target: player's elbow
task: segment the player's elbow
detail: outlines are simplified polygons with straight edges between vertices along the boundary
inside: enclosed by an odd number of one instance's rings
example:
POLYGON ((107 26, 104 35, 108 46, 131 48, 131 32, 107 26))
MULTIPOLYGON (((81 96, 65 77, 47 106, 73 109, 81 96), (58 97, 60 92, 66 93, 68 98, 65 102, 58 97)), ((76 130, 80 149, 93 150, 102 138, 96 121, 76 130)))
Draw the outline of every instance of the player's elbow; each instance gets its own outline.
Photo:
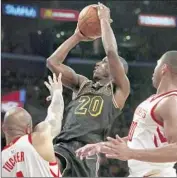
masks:
POLYGON ((48 58, 46 61, 46 67, 50 69, 52 68, 54 64, 51 58, 48 58))

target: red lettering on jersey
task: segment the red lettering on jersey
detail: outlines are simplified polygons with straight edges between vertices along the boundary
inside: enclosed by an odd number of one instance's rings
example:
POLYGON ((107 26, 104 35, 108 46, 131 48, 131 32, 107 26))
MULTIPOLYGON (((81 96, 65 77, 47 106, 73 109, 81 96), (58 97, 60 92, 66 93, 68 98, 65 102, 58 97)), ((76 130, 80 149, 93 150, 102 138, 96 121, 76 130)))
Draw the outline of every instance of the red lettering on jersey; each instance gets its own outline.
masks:
POLYGON ((17 157, 17 162, 20 162, 20 153, 18 151, 16 155, 17 157))
POLYGON ((18 162, 16 158, 16 155, 14 155, 13 158, 16 164, 18 162))
POLYGON ((136 111, 135 109, 135 114, 142 118, 143 119, 146 117, 147 111, 144 109, 140 107, 137 107, 136 111))
POLYGON ((10 168, 9 170, 6 164, 2 167, 5 169, 9 172, 10 172, 10 168))
POLYGON ((15 162, 13 158, 10 158, 9 161, 13 168, 15 166, 15 162))
POLYGON ((11 170, 13 169, 13 166, 8 162, 6 162, 6 166, 11 170))
POLYGON ((25 161, 24 160, 24 152, 21 152, 21 162, 25 161))
POLYGON ((15 154, 10 158, 8 159, 10 160, 6 161, 5 165, 2 167, 5 169, 9 172, 13 169, 16 163, 20 162, 24 162, 24 152, 18 152, 15 154))

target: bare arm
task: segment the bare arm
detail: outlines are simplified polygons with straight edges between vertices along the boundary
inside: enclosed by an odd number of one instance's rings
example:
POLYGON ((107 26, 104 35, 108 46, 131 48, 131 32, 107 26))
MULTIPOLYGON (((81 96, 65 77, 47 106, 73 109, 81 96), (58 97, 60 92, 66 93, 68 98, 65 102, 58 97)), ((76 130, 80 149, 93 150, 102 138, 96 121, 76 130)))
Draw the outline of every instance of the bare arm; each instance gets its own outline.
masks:
POLYGON ((165 132, 169 145, 161 148, 144 150, 132 150, 132 159, 136 159, 141 161, 154 162, 176 162, 177 160, 177 96, 172 96, 170 97, 165 99, 160 103, 155 112, 155 113, 158 118, 163 120, 165 132))
POLYGON ((61 130, 62 120, 63 119, 64 103, 62 93, 62 88, 61 77, 61 73, 59 76, 57 81, 56 76, 54 73, 53 77, 53 81, 50 76, 49 79, 49 83, 45 82, 45 84, 50 91, 52 97, 51 104, 49 105, 46 119, 35 127, 35 131, 42 134, 43 136, 47 138, 51 137, 54 138, 59 134, 61 130))
POLYGON ((63 64, 62 64, 68 54, 72 48, 76 46, 83 38, 80 34, 79 32, 74 34, 58 47, 54 53, 47 59, 47 66, 51 71, 57 75, 60 73, 62 73, 62 83, 67 87, 73 90, 77 89, 83 81, 84 79, 85 81, 86 77, 76 74, 74 70, 67 66, 63 64))
POLYGON ((109 63, 110 70, 113 80, 115 83, 117 87, 117 92, 116 92, 114 97, 117 105, 121 108, 123 108, 125 102, 130 92, 130 84, 123 66, 117 51, 118 51, 117 47, 117 43, 112 29, 110 23, 110 13, 108 8, 101 4, 99 7, 98 11, 100 19, 102 36, 102 40, 106 55, 107 55, 109 63))

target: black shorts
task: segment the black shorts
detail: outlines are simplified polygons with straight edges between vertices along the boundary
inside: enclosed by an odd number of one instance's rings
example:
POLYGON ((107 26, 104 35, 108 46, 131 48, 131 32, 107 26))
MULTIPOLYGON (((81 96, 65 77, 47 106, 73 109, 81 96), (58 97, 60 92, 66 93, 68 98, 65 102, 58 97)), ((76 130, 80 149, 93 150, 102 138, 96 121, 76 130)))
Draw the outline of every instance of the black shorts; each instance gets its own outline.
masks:
POLYGON ((61 172, 63 177, 97 177, 98 172, 99 168, 99 161, 97 156, 92 157, 92 158, 80 160, 81 159, 77 158, 74 151, 68 147, 67 148, 68 144, 64 144, 60 143, 55 145, 54 146, 55 153, 60 162, 61 166, 61 172))

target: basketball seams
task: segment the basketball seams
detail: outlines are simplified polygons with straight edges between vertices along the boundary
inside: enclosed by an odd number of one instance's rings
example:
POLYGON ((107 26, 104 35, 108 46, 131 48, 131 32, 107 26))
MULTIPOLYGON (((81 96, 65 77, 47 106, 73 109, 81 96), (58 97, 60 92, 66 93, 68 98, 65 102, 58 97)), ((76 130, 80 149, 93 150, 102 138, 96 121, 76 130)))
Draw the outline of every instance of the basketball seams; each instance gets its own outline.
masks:
MULTIPOLYGON (((99 18, 97 12, 94 7, 93 8, 91 4, 89 7, 85 8, 85 11, 88 11, 83 13, 82 10, 79 16, 78 22, 78 26, 82 34, 85 36, 91 37, 100 36, 101 29, 100 24, 99 18), (99 24, 97 23, 98 21, 99 23, 99 24)), ((83 10, 84 12, 84 9, 83 10)))

